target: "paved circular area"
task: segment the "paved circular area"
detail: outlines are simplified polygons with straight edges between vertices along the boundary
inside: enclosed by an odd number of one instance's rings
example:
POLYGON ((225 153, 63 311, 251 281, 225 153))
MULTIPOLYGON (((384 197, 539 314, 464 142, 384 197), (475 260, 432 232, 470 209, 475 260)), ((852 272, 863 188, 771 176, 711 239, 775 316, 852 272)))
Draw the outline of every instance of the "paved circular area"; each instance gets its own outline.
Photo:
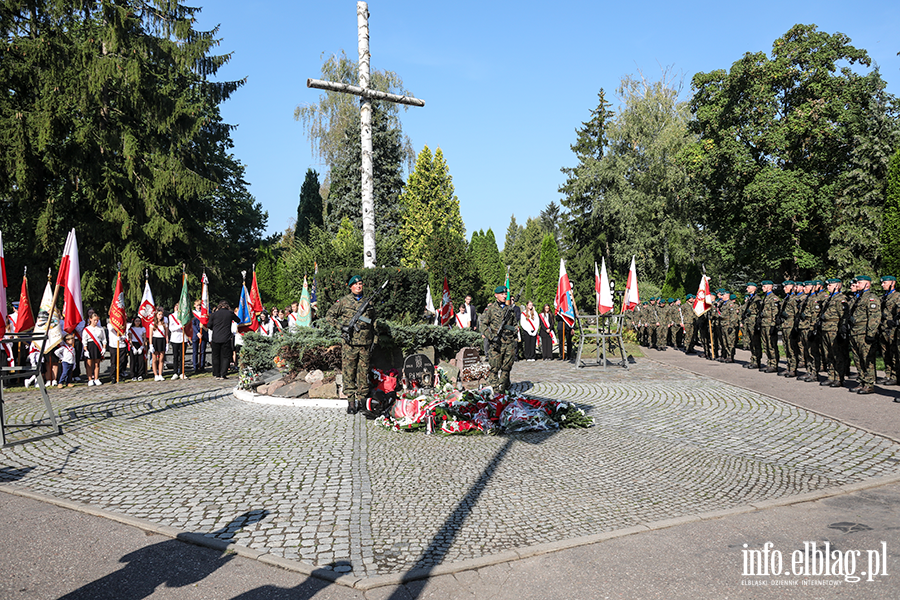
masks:
MULTIPOLYGON (((373 576, 499 553, 508 549, 624 528, 640 523, 702 513, 900 473, 900 444, 749 391, 645 360, 628 368, 575 368, 565 363, 517 363, 512 378, 527 395, 574 401, 596 418, 596 428, 500 436, 449 437, 394 433, 335 409, 282 407, 242 402, 210 377, 181 382, 147 382, 50 391, 66 434, 0 450, 0 480, 17 482, 39 492, 100 507, 360 576, 373 576)), ((39 396, 33 390, 10 394, 9 422, 27 423, 43 414, 39 396)))

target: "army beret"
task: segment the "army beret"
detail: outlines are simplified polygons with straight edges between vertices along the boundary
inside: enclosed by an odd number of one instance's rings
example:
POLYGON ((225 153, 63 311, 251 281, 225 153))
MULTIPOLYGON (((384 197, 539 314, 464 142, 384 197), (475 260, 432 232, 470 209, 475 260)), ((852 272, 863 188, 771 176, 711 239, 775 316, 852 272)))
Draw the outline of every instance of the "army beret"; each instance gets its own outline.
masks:
POLYGON ((494 294, 498 294, 505 293, 507 292, 507 288, 505 286, 501 285, 502 286, 497 286, 494 291, 494 294))
POLYGON ((881 279, 882 282, 887 281, 896 281, 896 277, 894 276, 882 276, 881 279))
POLYGON ((673 298, 668 298, 668 303, 674 303, 675 301, 675 299, 673 298))
POLYGON ((746 285, 746 287, 758 287, 756 283, 754 282, 748 282, 746 285))
POLYGON ((763 285, 774 285, 774 282, 771 280, 762 280, 761 283, 763 285))
POLYGON ((867 281, 871 282, 871 277, 864 275, 860 275, 862 276, 858 276, 855 278, 859 281, 867 281))
POLYGON ((737 297, 734 293, 730 294, 730 298, 731 300, 735 300, 737 297))
POLYGON ((803 282, 804 287, 805 286, 810 286, 814 285, 814 282, 810 280, 807 280, 803 282))
POLYGON ((827 284, 841 283, 842 280, 838 278, 828 278, 826 281, 827 284))
POLYGON ((795 282, 791 280, 786 280, 782 282, 782 286, 785 287, 783 286, 795 285, 795 282))
POLYGON ((691 294, 688 294, 686 297, 686 299, 690 300, 695 298, 695 295, 691 294))
POLYGON ((355 275, 350 278, 350 279, 347 286, 351 286, 356 283, 362 281, 360 276, 356 275, 355 275))

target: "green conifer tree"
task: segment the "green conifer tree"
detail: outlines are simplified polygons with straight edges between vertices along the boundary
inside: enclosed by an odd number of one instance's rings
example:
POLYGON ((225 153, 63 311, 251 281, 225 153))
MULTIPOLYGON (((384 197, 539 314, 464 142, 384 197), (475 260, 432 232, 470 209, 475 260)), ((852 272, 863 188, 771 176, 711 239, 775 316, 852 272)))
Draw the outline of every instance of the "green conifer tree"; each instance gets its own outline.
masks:
POLYGON ((887 192, 883 212, 883 220, 881 232, 881 255, 882 259, 881 270, 884 274, 900 277, 900 148, 891 157, 888 171, 887 192))
POLYGON ((317 172, 309 167, 301 187, 295 231, 295 238, 305 243, 309 237, 309 233, 312 227, 323 227, 323 202, 320 193, 320 185, 317 172))
POLYGON ((537 288, 535 292, 536 300, 536 304, 554 306, 556 292, 559 280, 560 266, 560 259, 558 247, 555 239, 552 233, 548 233, 544 236, 540 256, 539 278, 537 288))

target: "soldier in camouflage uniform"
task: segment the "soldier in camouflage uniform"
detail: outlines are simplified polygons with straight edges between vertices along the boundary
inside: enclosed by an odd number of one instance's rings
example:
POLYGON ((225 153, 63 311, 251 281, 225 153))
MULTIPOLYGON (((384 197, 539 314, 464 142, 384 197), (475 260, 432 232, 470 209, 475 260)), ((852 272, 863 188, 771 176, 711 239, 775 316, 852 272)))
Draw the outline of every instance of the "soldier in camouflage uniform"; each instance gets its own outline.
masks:
POLYGON ((759 316, 762 302, 757 295, 757 285, 753 282, 747 282, 746 293, 741 315, 744 349, 749 350, 751 355, 750 362, 743 366, 748 369, 761 368, 762 349, 759 322, 759 316))
POLYGON ((693 301, 696 297, 692 294, 688 294, 682 308, 682 312, 684 320, 684 343, 683 343, 685 354, 695 354, 694 348, 697 343, 697 333, 699 328, 696 326, 698 318, 693 309, 693 301))
POLYGON ((881 324, 881 298, 870 289, 871 283, 871 278, 867 276, 857 276, 857 291, 850 308, 850 336, 851 346, 859 375, 860 386, 854 391, 859 394, 868 394, 874 392, 875 378, 875 350, 878 339, 878 331, 881 324))
POLYGON ((780 360, 778 342, 778 318, 781 311, 781 299, 773 292, 774 282, 770 280, 763 280, 762 285, 762 304, 760 310, 760 320, 761 328, 760 335, 763 349, 766 355, 767 360, 765 373, 777 373, 779 360, 780 360))
POLYGON ((734 356, 740 324, 741 309, 736 300, 736 296, 725 290, 722 295, 722 304, 720 310, 720 318, 721 338, 723 342, 722 352, 718 360, 724 363, 734 363, 734 356))
POLYGON ((798 319, 798 342, 801 352, 802 359, 808 372, 802 375, 798 374, 797 379, 803 381, 818 381, 818 373, 821 361, 819 354, 819 345, 812 340, 813 331, 819 312, 818 298, 814 292, 815 288, 814 281, 804 281, 805 298, 801 301, 798 319))
POLYGON ((898 369, 900 369, 900 350, 898 346, 900 314, 900 294, 895 290, 896 282, 896 276, 881 276, 881 283, 884 294, 882 298, 882 326, 880 338, 881 350, 885 365, 885 377, 876 382, 881 385, 898 385, 898 369))
POLYGON ((507 287, 499 285, 495 290, 496 302, 488 305, 479 320, 479 327, 483 336, 488 342, 488 361, 491 370, 486 382, 498 392, 506 392, 510 384, 510 374, 517 352, 517 321, 514 317, 514 309, 506 304, 507 287))
POLYGON ((847 298, 841 291, 841 279, 831 278, 826 281, 829 297, 822 306, 820 333, 828 374, 828 379, 819 383, 823 386, 842 387, 844 383, 844 376, 847 368, 848 352, 846 340, 842 331, 844 327, 849 304, 847 298))
MULTIPOLYGON (((347 413, 356 414, 369 395, 369 372, 370 354, 375 338, 375 307, 370 304, 361 316, 354 331, 349 331, 350 341, 344 340, 342 344, 342 372, 343 390, 348 399, 347 413)), ((364 284, 359 276, 352 276, 348 283, 351 292, 340 299, 327 311, 326 321, 338 329, 347 326, 358 311, 364 300, 362 293, 364 284)))
POLYGON ((794 287, 794 282, 790 280, 785 280, 782 285, 785 293, 785 297, 781 304, 779 319, 787 367, 786 371, 777 373, 780 376, 795 377, 796 373, 798 357, 796 343, 795 328, 797 305, 795 300, 794 287))

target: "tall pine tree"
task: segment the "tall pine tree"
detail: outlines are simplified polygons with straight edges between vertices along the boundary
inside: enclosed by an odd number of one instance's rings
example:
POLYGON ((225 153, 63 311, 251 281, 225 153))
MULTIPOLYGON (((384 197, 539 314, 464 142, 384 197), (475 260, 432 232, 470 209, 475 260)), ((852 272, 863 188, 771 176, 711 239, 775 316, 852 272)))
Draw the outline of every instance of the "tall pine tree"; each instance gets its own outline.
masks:
POLYGON ((560 264, 559 250, 555 239, 552 233, 547 233, 544 237, 541 250, 538 285, 535 291, 535 304, 542 306, 547 303, 554 308, 555 296, 559 280, 560 264))
POLYGON ((323 204, 320 192, 320 185, 317 172, 309 167, 301 187, 295 231, 295 237, 304 243, 308 241, 310 230, 314 227, 323 227, 323 204))
POLYGON ((881 269, 883 273, 900 278, 900 148, 891 157, 888 171, 886 200, 884 205, 881 235, 881 254, 882 258, 881 269))

